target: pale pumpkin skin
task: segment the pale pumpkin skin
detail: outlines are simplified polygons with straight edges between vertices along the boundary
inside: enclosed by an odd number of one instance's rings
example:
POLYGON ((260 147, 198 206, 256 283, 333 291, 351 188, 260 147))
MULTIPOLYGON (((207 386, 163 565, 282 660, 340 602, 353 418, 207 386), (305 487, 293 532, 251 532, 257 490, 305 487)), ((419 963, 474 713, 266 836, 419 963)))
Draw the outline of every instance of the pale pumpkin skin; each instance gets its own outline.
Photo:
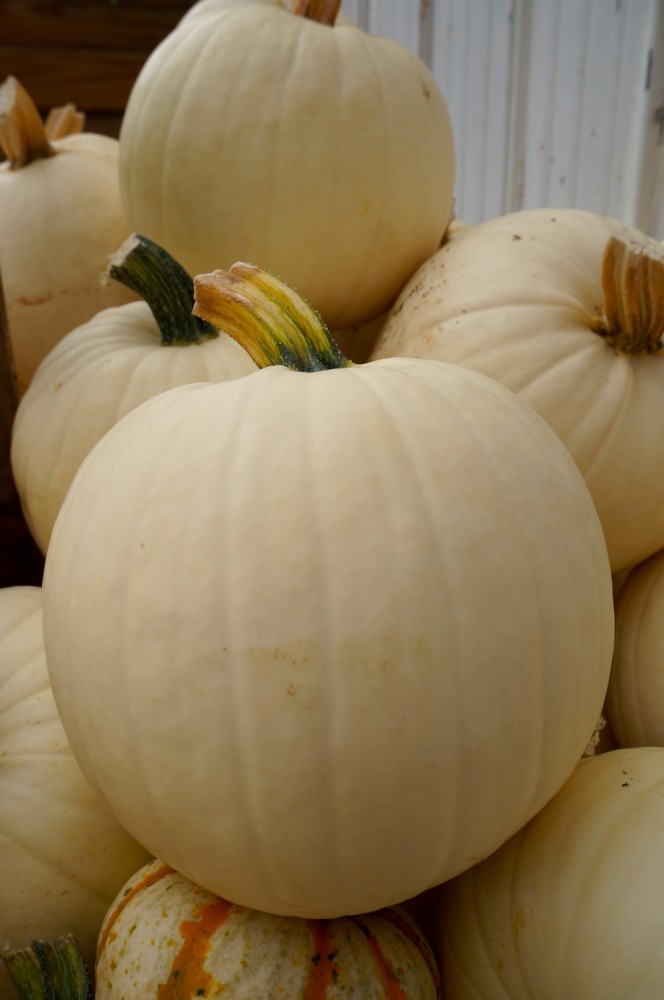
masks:
POLYGON ((608 680, 613 636, 612 581, 602 531, 583 479, 555 434, 533 411, 500 385, 460 367, 407 358, 309 373, 271 366, 241 379, 172 389, 137 407, 110 430, 82 463, 59 513, 46 557, 44 628, 49 670, 63 721, 84 773, 101 789, 118 818, 151 853, 218 895, 250 907, 287 915, 330 917, 371 910, 410 898, 486 856, 540 809, 567 778, 595 728, 608 680))
MULTIPOLYGON (((71 932, 78 936, 89 965, 93 968, 97 936, 108 907, 126 879, 150 857, 118 824, 99 795, 85 780, 70 749, 56 710, 47 672, 42 634, 42 593, 38 587, 12 587, 0 589, 0 799, 2 803, 0 826, 0 945, 14 949, 27 947, 33 939, 48 939, 71 932)), ((4 967, 0 962, 0 999, 15 1000, 16 994, 4 967)))
POLYGON ((360 1000, 438 1000, 441 992, 439 974, 433 953, 419 927, 401 908, 387 908, 379 912, 327 921, 277 916, 235 905, 203 889, 156 860, 131 877, 109 909, 100 933, 96 963, 96 1000, 119 1000, 123 998, 208 997, 259 998, 286 997, 290 1000, 333 1000, 338 997, 360 1000))
POLYGON ((661 894, 664 875, 664 749, 657 746, 613 750, 584 760, 552 801, 521 831, 492 856, 441 888, 440 957, 445 1000, 568 1000, 582 996, 585 1000, 660 1000, 664 979, 664 905, 661 894))
POLYGON ((646 558, 664 546, 664 424, 658 417, 664 403, 664 361, 659 353, 635 357, 614 350, 596 331, 604 297, 601 280, 603 251, 611 234, 634 233, 617 221, 586 211, 534 209, 509 214, 470 228, 434 254, 408 282, 389 314, 370 357, 412 356, 442 360, 470 367, 500 381, 533 407, 553 427, 572 454, 588 484, 605 532, 612 567, 616 572, 646 558))
POLYGON ((19 391, 24 392, 40 362, 61 337, 102 310, 135 300, 136 295, 120 283, 101 283, 108 259, 130 233, 121 205, 118 175, 118 141, 112 137, 82 132, 51 142, 56 155, 38 159, 19 169, 10 169, 7 162, 0 163, 0 217, 2 221, 0 244, 0 264, 19 391))
POLYGON ((194 344, 162 346, 156 321, 146 302, 136 302, 103 311, 65 336, 41 363, 17 410, 12 430, 11 459, 13 473, 26 522, 41 552, 46 553, 52 528, 69 485, 83 458, 113 424, 138 404, 164 390, 187 382, 218 381, 241 376, 257 369, 246 353, 226 334, 194 344))
POLYGON ((160 243, 193 274, 230 266, 237 259, 255 261, 293 286, 320 311, 330 329, 347 329, 384 313, 415 269, 438 247, 451 215, 455 167, 453 135, 445 100, 427 66, 402 44, 367 34, 341 16, 333 27, 291 13, 289 0, 200 0, 145 62, 129 97, 120 134, 120 184, 125 211, 133 228, 160 243))
POLYGON ((624 747, 645 746, 664 746, 664 552, 660 552, 633 569, 624 582, 616 598, 616 633, 614 654, 607 696, 606 709, 618 743, 624 747))

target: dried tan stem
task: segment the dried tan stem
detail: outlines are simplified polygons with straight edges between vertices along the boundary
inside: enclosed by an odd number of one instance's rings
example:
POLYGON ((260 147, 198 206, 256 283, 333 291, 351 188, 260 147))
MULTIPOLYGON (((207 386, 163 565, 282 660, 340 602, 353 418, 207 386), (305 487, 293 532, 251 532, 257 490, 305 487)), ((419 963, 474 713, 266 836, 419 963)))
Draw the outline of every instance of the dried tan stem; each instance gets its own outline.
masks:
POLYGON ((38 111, 31 97, 15 77, 9 76, 0 87, 0 145, 12 169, 20 169, 36 159, 52 156, 55 151, 52 147, 38 111))
POLYGON ((600 332, 616 351, 633 355, 650 354, 661 351, 664 332, 664 247, 655 240, 644 237, 638 240, 631 231, 628 235, 613 235, 606 244, 602 264, 602 283, 604 294, 604 310, 600 332))
POLYGON ((317 22, 326 25, 334 25, 341 6, 342 0, 295 0, 293 7, 294 14, 317 22))
POLYGON ((68 136, 81 133, 85 125, 85 113, 78 111, 74 103, 69 103, 63 106, 54 108, 49 111, 44 123, 44 128, 48 139, 53 142, 68 136))

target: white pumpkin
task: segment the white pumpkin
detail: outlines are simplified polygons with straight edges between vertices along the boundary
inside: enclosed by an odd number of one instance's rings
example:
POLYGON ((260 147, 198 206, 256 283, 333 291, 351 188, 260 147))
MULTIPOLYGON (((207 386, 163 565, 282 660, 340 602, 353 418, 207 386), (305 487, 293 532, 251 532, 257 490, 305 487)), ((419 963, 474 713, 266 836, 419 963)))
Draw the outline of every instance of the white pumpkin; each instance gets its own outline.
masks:
POLYGON ((57 123, 51 131, 57 138, 50 139, 28 94, 12 76, 0 88, 0 143, 7 158, 0 166, 0 266, 19 391, 23 393, 40 361, 65 333, 87 320, 103 308, 120 305, 137 297, 120 283, 104 286, 101 280, 108 258, 130 233, 120 201, 118 173, 118 141, 112 137, 80 131, 70 133, 57 123))
MULTIPOLYGON (((101 797, 91 788, 78 767, 58 717, 48 677, 42 633, 42 591, 36 587, 0 588, 0 800, 2 804, 0 823, 0 946, 14 949, 28 946, 33 939, 48 939, 68 933, 77 935, 91 969, 94 961, 97 936, 107 908, 127 878, 150 857, 114 819, 101 797)), ((0 961, 0 997, 4 1000, 14 997, 4 965, 0 961)))
POLYGON ((664 747, 615 750, 584 760, 552 801, 527 825, 492 856, 440 888, 439 954, 446 1000, 628 1000, 661 1000, 664 977, 664 900, 661 892, 664 876, 664 747))
POLYGON ((643 746, 664 746, 664 552, 659 552, 631 571, 619 591, 616 600, 615 648, 607 696, 606 710, 619 745, 626 747, 643 746))
POLYGON ((244 375, 257 368, 246 353, 229 336, 192 317, 193 289, 192 279, 159 247, 134 233, 113 256, 109 271, 114 278, 127 282, 146 300, 106 309, 64 336, 42 361, 19 404, 12 427, 11 465, 25 520, 39 548, 45 554, 54 523, 72 479, 85 455, 118 419, 141 402, 172 386, 199 381, 219 381, 244 375))
POLYGON ((587 487, 566 450, 545 422, 504 387, 462 367, 408 358, 346 366, 304 306, 254 269, 239 266, 231 273, 197 277, 196 310, 234 336, 256 339, 254 361, 269 354, 273 363, 241 379, 171 389, 136 408, 109 431, 82 463, 58 516, 46 557, 44 629, 49 668, 62 718, 80 763, 122 822, 154 855, 215 894, 258 910, 309 917, 365 912, 412 897, 487 855, 546 803, 570 774, 594 730, 608 681, 613 635, 612 585, 604 539, 587 487))
POLYGON ((229 266, 238 258, 257 262, 293 285, 318 309, 332 329, 346 329, 375 318, 389 306, 412 273, 439 245, 451 214, 455 167, 453 136, 445 100, 427 66, 406 46, 366 33, 341 16, 335 24, 318 22, 315 7, 333 11, 340 3, 301 3, 308 16, 295 13, 289 0, 199 0, 149 57, 131 90, 120 132, 120 183, 124 207, 131 226, 164 246, 193 274, 229 266))
POLYGON ((565 443, 585 477, 603 525, 612 566, 616 572, 645 559, 664 546, 664 423, 658 417, 664 405, 664 358, 660 341, 664 327, 664 248, 655 241, 613 219, 574 209, 535 209, 508 214, 463 231, 429 259, 406 285, 386 320, 371 357, 409 356, 436 359, 471 367, 506 385, 543 416, 565 443))

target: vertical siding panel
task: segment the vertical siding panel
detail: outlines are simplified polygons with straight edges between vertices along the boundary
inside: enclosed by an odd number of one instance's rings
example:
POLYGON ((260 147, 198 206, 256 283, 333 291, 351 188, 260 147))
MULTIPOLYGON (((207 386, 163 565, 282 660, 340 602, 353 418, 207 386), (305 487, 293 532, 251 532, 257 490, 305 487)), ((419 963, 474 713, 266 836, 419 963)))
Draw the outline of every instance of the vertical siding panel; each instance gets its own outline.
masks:
POLYGON ((368 30, 369 24, 369 0, 344 0, 341 10, 343 14, 348 16, 360 27, 364 30, 368 30))
POLYGON ((545 206, 560 207, 574 206, 615 215, 633 222, 633 212, 627 193, 635 191, 641 131, 644 119, 644 82, 654 0, 638 0, 630 4, 614 0, 588 0, 583 5, 571 0, 537 0, 532 7, 534 12, 528 83, 524 154, 526 166, 523 207, 545 206))
POLYGON ((393 2, 387 3, 383 0, 369 0, 369 30, 374 34, 381 35, 395 39, 410 48, 414 52, 419 53, 420 37, 420 0, 401 0, 397 3, 393 2))
POLYGON ((471 223, 500 213, 503 206, 507 167, 506 142, 510 120, 510 72, 513 30, 513 3, 509 0, 436 0, 432 20, 432 70, 447 100, 455 136, 458 162, 457 172, 456 209, 458 216, 471 223))
POLYGON ((345 0, 343 9, 366 30, 391 37, 410 47, 430 66, 449 104, 457 152, 456 213, 471 224, 521 207, 580 207, 610 215, 664 238, 664 0, 345 0))
POLYGON ((641 146, 639 152, 639 167, 638 178, 627 188, 633 198, 631 208, 638 227, 659 239, 664 241, 664 0, 660 1, 653 13, 653 20, 644 86, 645 112, 641 146))

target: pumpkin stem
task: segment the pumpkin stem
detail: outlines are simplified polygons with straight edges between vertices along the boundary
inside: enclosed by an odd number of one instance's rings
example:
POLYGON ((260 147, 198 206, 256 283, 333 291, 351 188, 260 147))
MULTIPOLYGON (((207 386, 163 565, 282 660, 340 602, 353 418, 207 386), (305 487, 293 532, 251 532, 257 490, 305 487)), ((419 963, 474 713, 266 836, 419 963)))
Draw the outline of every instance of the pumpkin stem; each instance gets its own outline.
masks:
POLYGON ((52 142, 70 135, 82 133, 85 125, 85 114, 77 110, 75 104, 69 103, 63 106, 54 108, 50 110, 44 122, 44 129, 48 138, 52 142))
POLYGON ((298 16, 313 20, 325 25, 334 25, 343 0, 295 0, 293 7, 293 13, 298 16))
POLYGON ((55 151, 50 142, 38 111, 31 97, 15 77, 9 76, 0 87, 0 146, 9 163, 10 169, 18 169, 27 165, 37 159, 54 155, 55 151))
POLYGON ((631 233, 624 236, 612 236, 605 246, 602 265, 602 282, 604 294, 604 311, 600 318, 598 331, 616 351, 633 355, 656 353, 662 350, 664 331, 664 248, 655 240, 644 236, 639 242, 631 233))
POLYGON ((128 237, 115 254, 110 257, 106 275, 120 282, 138 293, 148 304, 158 325, 163 346, 181 346, 199 343, 203 340, 219 336, 219 330, 211 324, 193 315, 194 293, 192 278, 180 264, 163 248, 144 236, 134 233, 128 237))
POLYGON ((207 320, 225 331, 242 346, 259 368, 281 364, 296 371, 310 372, 350 366, 351 362, 343 356, 318 312, 287 284, 252 264, 237 262, 227 271, 219 270, 194 277, 195 315, 207 320))
POLYGON ((21 1000, 93 1000, 92 981, 77 939, 71 935, 48 942, 35 941, 28 947, 12 951, 8 949, 2 953, 2 958, 13 983, 21 1000))

